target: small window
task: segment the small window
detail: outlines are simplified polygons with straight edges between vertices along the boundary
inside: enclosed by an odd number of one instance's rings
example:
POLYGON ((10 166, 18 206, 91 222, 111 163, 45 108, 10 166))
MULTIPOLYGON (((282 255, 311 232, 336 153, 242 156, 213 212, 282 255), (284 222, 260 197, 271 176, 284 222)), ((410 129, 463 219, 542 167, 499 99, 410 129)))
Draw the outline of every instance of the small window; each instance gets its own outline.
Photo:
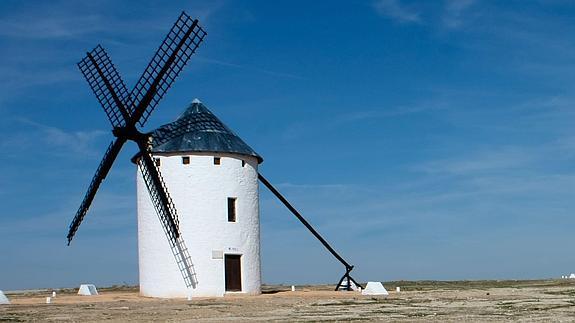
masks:
POLYGON ((220 165, 221 163, 221 158, 219 157, 214 157, 214 165, 220 165))
POLYGON ((186 165, 190 164, 190 158, 189 156, 185 156, 183 157, 182 158, 182 164, 186 165))
POLYGON ((245 167, 246 165, 246 164, 245 160, 242 160, 242 167, 245 167))
POLYGON ((158 168, 161 164, 160 158, 154 158, 154 159, 155 164, 158 168))
POLYGON ((228 200, 228 222, 236 222, 236 198, 229 197, 228 200))

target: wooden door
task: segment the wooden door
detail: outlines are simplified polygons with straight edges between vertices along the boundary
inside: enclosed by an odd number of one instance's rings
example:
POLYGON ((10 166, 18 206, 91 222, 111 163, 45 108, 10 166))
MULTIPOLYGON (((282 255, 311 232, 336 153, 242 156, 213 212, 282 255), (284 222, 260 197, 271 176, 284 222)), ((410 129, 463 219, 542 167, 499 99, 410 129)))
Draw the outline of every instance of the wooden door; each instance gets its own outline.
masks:
POLYGON ((241 282, 241 255, 225 255, 225 287, 226 291, 242 291, 241 282))

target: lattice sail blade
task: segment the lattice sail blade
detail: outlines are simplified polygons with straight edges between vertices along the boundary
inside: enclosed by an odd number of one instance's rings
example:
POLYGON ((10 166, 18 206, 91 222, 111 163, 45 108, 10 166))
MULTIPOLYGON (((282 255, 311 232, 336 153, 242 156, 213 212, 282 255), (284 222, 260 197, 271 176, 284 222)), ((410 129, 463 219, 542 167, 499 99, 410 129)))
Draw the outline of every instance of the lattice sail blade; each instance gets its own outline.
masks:
POLYGON ((196 274, 187 248, 179 231, 179 224, 175 206, 169 195, 162 177, 149 151, 141 146, 141 155, 138 163, 142 176, 150 195, 150 197, 169 243, 170 247, 183 278, 188 288, 192 287, 195 288, 197 283, 196 274))
POLYGON ((179 236, 179 225, 175 206, 168 192, 165 184, 159 170, 155 164, 149 151, 145 150, 146 151, 141 151, 141 155, 138 164, 142 174, 145 183, 150 195, 153 204, 163 225, 167 230, 168 238, 175 241, 179 236))
POLYGON ((170 246, 176 262, 183 278, 187 288, 196 288, 198 282, 196 273, 188 250, 182 237, 180 236, 174 244, 170 243, 170 246))
POLYGON ((86 194, 72 222, 69 227, 69 231, 67 237, 69 245, 83 220, 102 182, 106 177, 111 168, 125 141, 122 139, 117 139, 110 144, 102 160, 99 165, 93 178, 89 186, 86 194))
POLYGON ((123 81, 107 53, 103 47, 98 45, 79 62, 78 66, 104 110, 113 127, 119 127, 124 126, 129 118, 132 108, 127 105, 129 93, 123 81))
POLYGON ((134 113, 135 117, 141 126, 143 126, 156 106, 166 93, 190 58, 195 52, 206 35, 206 32, 198 25, 198 21, 193 19, 184 12, 182 13, 165 38, 153 57, 132 91, 130 97, 132 101, 131 105, 136 107, 134 113))

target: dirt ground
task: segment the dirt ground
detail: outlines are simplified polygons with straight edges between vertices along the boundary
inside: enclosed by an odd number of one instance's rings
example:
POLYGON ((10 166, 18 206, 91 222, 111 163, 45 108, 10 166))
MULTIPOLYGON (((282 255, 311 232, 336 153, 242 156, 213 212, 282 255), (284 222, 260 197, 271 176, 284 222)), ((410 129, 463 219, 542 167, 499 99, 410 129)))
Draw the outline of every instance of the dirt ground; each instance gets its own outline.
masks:
POLYGON ((474 321, 479 322, 513 320, 550 322, 575 322, 575 280, 558 280, 516 281, 469 281, 449 282, 431 281, 409 282, 405 281, 384 283, 390 294, 387 298, 363 296, 358 292, 333 292, 331 286, 297 286, 296 292, 291 292, 289 286, 265 286, 261 296, 246 296, 236 295, 219 298, 184 300, 165 300, 139 297, 137 287, 114 287, 100 289, 100 296, 78 296, 73 289, 57 290, 57 296, 50 305, 45 303, 47 296, 51 296, 51 290, 38 291, 6 292, 13 305, 0 305, 0 321, 18 322, 29 321, 73 321, 77 322, 98 321, 124 322, 129 321, 283 321, 474 321), (401 286, 401 292, 395 293, 395 286, 401 286))

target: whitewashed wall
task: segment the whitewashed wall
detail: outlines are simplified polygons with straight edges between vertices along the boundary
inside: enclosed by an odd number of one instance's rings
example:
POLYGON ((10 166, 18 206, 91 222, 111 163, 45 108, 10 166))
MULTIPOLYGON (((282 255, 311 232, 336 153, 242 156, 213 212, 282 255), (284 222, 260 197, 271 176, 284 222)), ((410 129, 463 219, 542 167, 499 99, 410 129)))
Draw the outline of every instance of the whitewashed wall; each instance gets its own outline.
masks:
MULTIPOLYGON (((256 158, 242 155, 228 154, 189 153, 174 155, 156 155, 161 161, 160 170, 179 215, 181 233, 188 247, 197 275, 198 285, 192 292, 192 296, 224 296, 225 289, 224 259, 213 259, 213 252, 227 254, 241 254, 242 278, 242 292, 250 294, 259 294, 261 290, 260 259, 259 203, 257 169, 258 165, 256 158), (227 220, 227 197, 236 197, 237 219, 235 223, 227 220), (190 164, 186 165, 182 164, 182 156, 190 156, 190 164), (214 156, 221 157, 221 165, 213 165, 214 156), (242 160, 246 160, 246 165, 242 168, 242 160)), ((140 292, 142 296, 169 298, 188 297, 188 291, 174 259, 141 175, 138 169, 137 181, 138 225, 140 292)))

